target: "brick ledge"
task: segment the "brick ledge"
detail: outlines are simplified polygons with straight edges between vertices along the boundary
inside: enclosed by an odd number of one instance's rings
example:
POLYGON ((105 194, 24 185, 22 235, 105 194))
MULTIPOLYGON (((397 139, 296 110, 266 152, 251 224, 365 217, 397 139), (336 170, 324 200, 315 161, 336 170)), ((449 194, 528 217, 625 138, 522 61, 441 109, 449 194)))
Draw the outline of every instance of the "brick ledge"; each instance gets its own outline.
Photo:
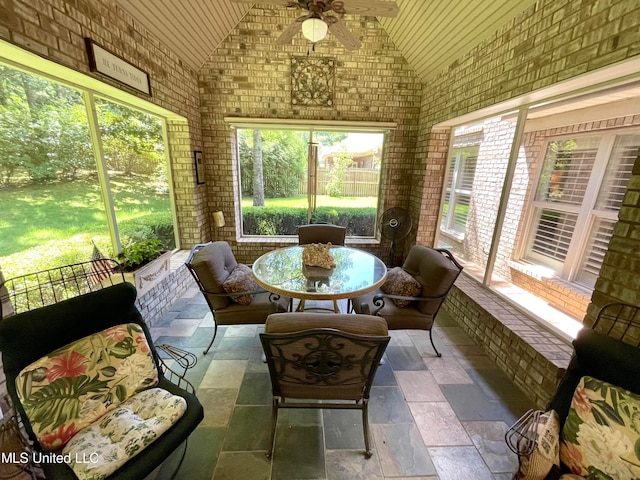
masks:
POLYGON ((569 363, 573 349, 567 343, 500 297, 463 272, 452 289, 443 307, 468 335, 472 337, 523 392, 526 396, 540 407, 544 408, 555 391, 559 379, 569 363))

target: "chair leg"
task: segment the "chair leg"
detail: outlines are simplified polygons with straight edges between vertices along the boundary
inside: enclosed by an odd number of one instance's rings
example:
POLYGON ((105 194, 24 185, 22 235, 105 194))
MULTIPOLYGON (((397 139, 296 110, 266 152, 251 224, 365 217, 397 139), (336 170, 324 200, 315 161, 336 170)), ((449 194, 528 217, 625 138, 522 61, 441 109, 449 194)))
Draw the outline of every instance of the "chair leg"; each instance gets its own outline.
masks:
POLYGON ((431 344, 435 352, 437 357, 441 357, 442 355, 437 349, 435 346, 433 339, 432 333, 432 329, 429 330, 430 340, 431 344))
POLYGON ((364 399, 362 409, 362 419, 363 429, 365 448, 365 458, 367 459, 371 458, 372 454, 370 443, 370 437, 368 419, 368 399, 364 399))
POLYGON ((204 351, 203 354, 207 354, 211 348, 215 340, 217 334, 218 326, 216 321, 215 323, 215 316, 214 318, 214 332, 211 340, 208 346, 204 351))
POLYGON ((275 439, 277 421, 278 413, 279 397, 273 397, 272 404, 272 420, 270 436, 270 443, 266 454, 267 458, 272 458, 273 454, 275 439))

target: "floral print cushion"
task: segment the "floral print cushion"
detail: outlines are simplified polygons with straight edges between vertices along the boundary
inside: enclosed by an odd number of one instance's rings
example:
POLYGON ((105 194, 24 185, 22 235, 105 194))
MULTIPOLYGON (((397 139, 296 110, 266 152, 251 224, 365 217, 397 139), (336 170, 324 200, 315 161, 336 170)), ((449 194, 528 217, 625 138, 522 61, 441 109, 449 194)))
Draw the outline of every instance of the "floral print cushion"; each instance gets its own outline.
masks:
POLYGON ((151 388, 135 395, 91 425, 78 432, 67 444, 61 454, 70 460, 69 464, 80 480, 101 480, 113 473, 131 458, 139 453, 172 426, 186 412, 186 400, 160 388, 151 388))
POLYGON ((155 386, 158 381, 157 369, 141 326, 134 324, 122 324, 83 338, 61 348, 45 356, 23 369, 16 379, 16 390, 40 444, 44 450, 59 450, 79 431, 141 390, 155 386))
POLYGON ((640 402, 640 396, 600 380, 586 376, 581 379, 574 393, 570 409, 562 433, 562 440, 560 450, 560 459, 573 474, 582 476, 588 480, 628 480, 640 478, 640 402))

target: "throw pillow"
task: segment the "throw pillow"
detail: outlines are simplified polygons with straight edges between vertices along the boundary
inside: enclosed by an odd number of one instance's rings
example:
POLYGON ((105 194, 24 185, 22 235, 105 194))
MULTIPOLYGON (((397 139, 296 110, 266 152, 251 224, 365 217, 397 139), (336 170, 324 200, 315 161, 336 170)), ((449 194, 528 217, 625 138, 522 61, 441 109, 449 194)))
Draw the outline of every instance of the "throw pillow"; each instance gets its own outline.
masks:
MULTIPOLYGON (((255 281, 250 267, 239 263, 222 285, 226 293, 246 292, 259 290, 259 287, 255 281)), ((250 294, 243 295, 233 296, 230 298, 235 302, 241 305, 250 305, 254 296, 250 294)))
MULTIPOLYGON (((388 294, 414 297, 420 295, 423 286, 411 275, 400 267, 393 267, 388 271, 386 280, 381 289, 383 292, 388 294)), ((405 300, 393 299, 394 302, 398 307, 402 308, 410 304, 411 300, 405 300)))
POLYGON ((640 477, 640 396, 608 383, 585 375, 580 381, 574 392, 571 405, 562 432, 562 440, 560 448, 560 460, 570 469, 571 473, 590 478, 635 479, 640 477))
POLYGON ((532 426, 537 432, 537 442, 535 450, 528 456, 519 456, 519 468, 513 479, 522 480, 544 480, 554 466, 559 466, 560 421, 557 414, 553 409, 544 413, 539 417, 536 425, 532 426))

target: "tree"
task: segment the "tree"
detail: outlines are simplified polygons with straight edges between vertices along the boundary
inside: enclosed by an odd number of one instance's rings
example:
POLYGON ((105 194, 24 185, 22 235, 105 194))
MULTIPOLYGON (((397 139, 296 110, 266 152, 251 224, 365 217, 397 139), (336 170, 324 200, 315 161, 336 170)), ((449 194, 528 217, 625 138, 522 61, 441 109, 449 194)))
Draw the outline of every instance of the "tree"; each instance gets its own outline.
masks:
POLYGON ((53 181, 63 177, 74 177, 80 169, 95 168, 86 118, 86 112, 81 94, 74 90, 36 76, 21 72, 5 66, 0 66, 0 181, 4 184, 16 183, 29 178, 33 183, 44 183, 53 181))
POLYGON ((126 175, 135 174, 148 174, 153 172, 163 157, 162 124, 159 119, 150 115, 119 104, 100 99, 96 101, 96 105, 104 152, 109 170, 122 171, 126 175))
MULTIPOLYGON (((296 194, 301 183, 304 179, 307 159, 307 152, 308 132, 285 130, 261 130, 262 176, 264 184, 264 198, 288 197, 296 194)), ((243 196, 254 196, 254 180, 256 176, 255 166, 256 162, 254 145, 253 130, 239 129, 238 134, 238 147, 241 170, 241 184, 243 196)))
POLYGON ((253 130, 254 173, 253 178, 254 178, 253 185, 253 206, 265 206, 264 178, 263 169, 262 140, 261 130, 253 130))

